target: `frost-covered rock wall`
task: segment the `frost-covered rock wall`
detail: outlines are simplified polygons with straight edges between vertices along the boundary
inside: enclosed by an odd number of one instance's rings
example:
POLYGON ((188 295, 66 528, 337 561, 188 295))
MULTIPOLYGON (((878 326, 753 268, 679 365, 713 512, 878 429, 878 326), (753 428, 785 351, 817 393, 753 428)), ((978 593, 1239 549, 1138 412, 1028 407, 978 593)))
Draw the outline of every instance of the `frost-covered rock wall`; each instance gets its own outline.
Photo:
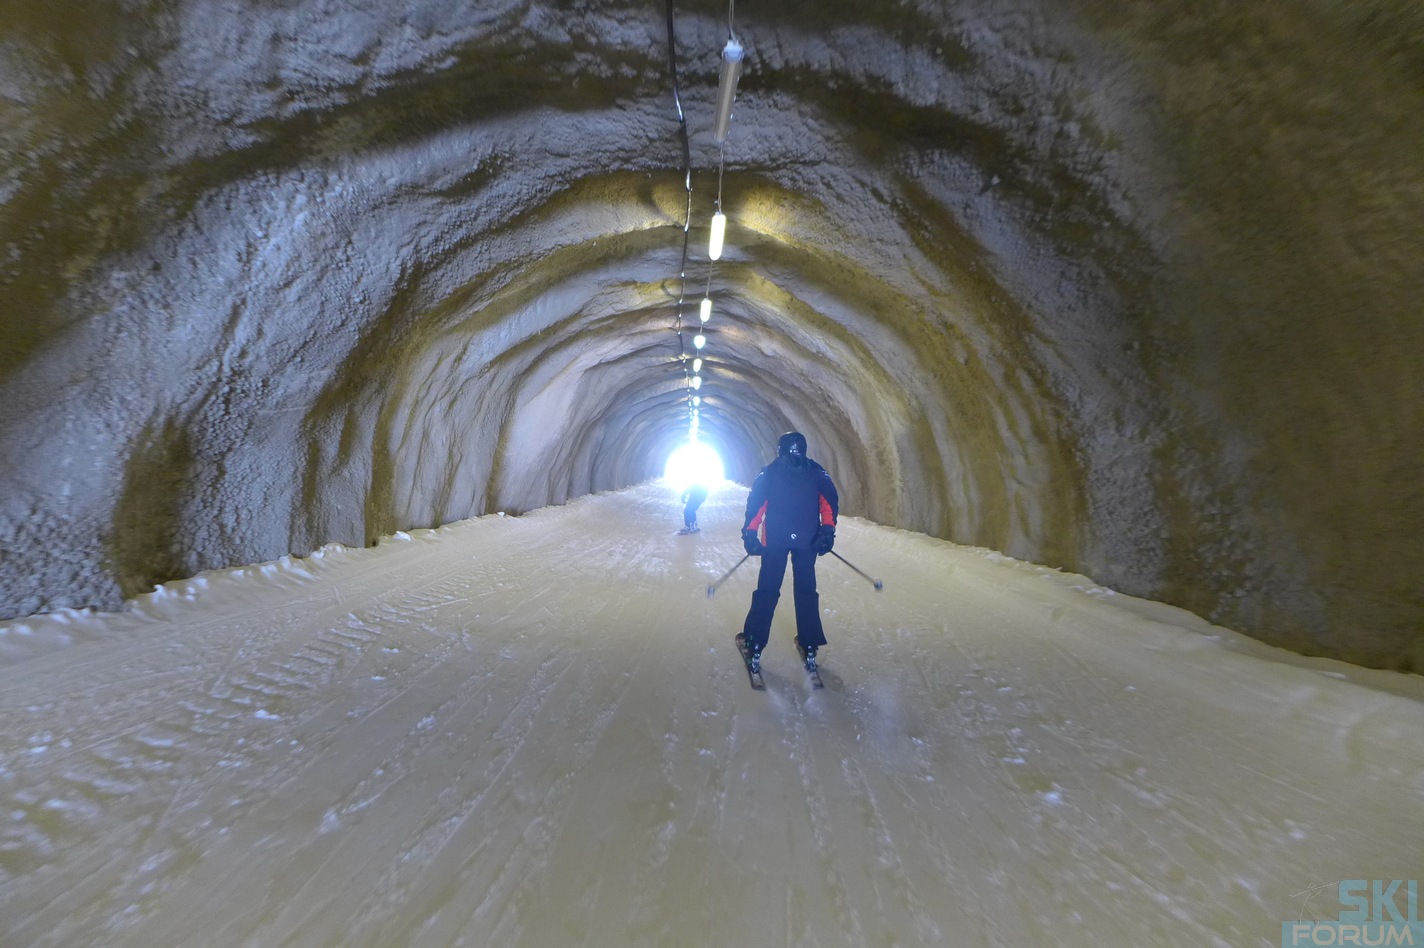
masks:
MULTIPOLYGON (((1275 643, 1378 665, 1424 668, 1420 491, 1424 267, 1424 13, 1403 0, 1350 4, 975 1, 952 6, 780 2, 741 9, 736 27, 749 52, 727 154, 728 253, 713 269, 703 428, 742 479, 756 471, 778 431, 799 426, 842 485, 847 512, 1086 573, 1121 590, 1171 601, 1275 643)), ((13 0, 0 39, 0 616, 121 600, 167 578, 498 510, 522 510, 650 478, 683 433, 684 378, 674 326, 684 198, 663 8, 623 3, 537 4, 151 2, 139 11, 13 0)), ((677 5, 678 59, 695 163, 690 297, 701 296, 717 154, 708 134, 726 8, 677 5)))

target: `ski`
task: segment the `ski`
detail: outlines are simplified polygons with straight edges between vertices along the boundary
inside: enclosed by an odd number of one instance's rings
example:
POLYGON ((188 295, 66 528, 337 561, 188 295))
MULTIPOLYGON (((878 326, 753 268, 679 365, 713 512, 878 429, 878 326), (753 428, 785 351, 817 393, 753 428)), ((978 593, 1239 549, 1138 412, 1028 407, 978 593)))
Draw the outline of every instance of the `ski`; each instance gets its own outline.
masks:
POLYGON ((819 672, 819 669, 815 663, 814 658, 809 664, 807 661, 807 653, 797 637, 795 641, 795 645, 806 670, 813 689, 823 689, 824 685, 819 672))
POLYGON ((748 673, 751 687, 755 690, 765 690, 765 684, 760 671, 753 671, 750 654, 746 647, 743 633, 738 633, 735 638, 736 645, 748 673))

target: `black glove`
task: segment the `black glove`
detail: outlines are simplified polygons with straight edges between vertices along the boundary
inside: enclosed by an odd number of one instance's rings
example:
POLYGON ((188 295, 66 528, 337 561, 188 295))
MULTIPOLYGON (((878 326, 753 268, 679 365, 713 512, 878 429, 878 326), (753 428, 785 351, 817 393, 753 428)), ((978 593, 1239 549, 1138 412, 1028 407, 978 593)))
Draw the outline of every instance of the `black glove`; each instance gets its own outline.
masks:
POLYGON ((821 525, 818 529, 814 541, 814 549, 818 555, 824 555, 832 551, 835 538, 835 528, 831 525, 821 525))
POLYGON ((765 548, 759 539, 756 531, 751 529, 743 529, 742 535, 745 552, 750 556, 759 556, 764 552, 765 548))

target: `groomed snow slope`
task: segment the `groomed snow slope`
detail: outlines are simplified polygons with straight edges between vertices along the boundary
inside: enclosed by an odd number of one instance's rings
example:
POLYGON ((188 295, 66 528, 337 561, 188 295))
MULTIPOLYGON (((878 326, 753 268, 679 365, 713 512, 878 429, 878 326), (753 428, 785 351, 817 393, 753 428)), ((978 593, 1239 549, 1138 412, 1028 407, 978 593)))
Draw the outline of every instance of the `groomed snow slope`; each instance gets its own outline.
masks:
POLYGON ((1424 862, 1424 705, 1418 679, 1277 654, 1178 610, 1113 594, 1077 577, 848 518, 837 551, 886 583, 882 594, 837 561, 819 561, 828 636, 822 692, 811 692, 794 658, 788 587, 765 661, 768 691, 752 692, 733 646, 755 577, 750 562, 709 601, 705 586, 741 557, 737 531, 744 490, 727 484, 703 506, 701 535, 676 537, 681 505, 658 483, 513 517, 488 517, 355 550, 330 547, 309 558, 209 574, 142 597, 126 615, 67 614, 0 625, 0 945, 601 946, 656 945, 1279 945, 1282 920, 1335 916, 1335 880, 1418 878, 1424 862))

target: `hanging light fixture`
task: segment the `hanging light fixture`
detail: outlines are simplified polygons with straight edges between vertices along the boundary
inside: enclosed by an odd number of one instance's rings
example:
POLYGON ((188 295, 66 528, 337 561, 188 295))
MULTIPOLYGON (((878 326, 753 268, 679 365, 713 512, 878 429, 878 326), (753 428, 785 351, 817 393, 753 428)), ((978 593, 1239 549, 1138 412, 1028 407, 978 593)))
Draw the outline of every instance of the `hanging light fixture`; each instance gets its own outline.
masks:
POLYGON ((702 358, 697 358, 693 360, 692 371, 695 373, 699 373, 701 369, 702 365, 702 358))
POLYGON ((705 296, 701 302, 699 311, 700 321, 704 323, 708 321, 710 317, 712 307, 712 303, 709 296, 705 296))
POLYGON ((714 261, 718 260, 722 254, 725 236, 726 224, 726 217, 719 208, 712 217, 709 247, 709 258, 714 261))
POLYGON ((720 144, 725 141, 728 133, 734 97, 744 55, 743 46, 734 38, 729 38, 722 52, 717 109, 713 129, 713 142, 720 144))
POLYGON ((700 333, 693 337, 693 344, 696 350, 700 350, 705 346, 706 340, 705 336, 700 333))
POLYGON ((692 400, 693 406, 700 406, 701 400, 700 396, 695 395, 692 400))

